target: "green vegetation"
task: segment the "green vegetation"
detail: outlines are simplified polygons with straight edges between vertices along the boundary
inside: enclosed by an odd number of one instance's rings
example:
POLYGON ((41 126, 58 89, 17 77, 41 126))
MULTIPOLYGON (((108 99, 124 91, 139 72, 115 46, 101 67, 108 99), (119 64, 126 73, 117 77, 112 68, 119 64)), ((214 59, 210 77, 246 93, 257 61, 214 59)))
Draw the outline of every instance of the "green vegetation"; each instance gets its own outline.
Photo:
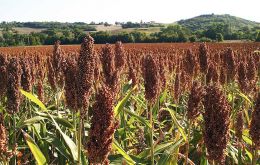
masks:
POLYGON ((260 42, 260 32, 257 33, 256 42, 260 42))
POLYGON ((190 19, 182 20, 178 21, 177 23, 193 31, 204 30, 206 30, 215 24, 220 24, 229 25, 230 30, 233 30, 238 31, 244 29, 242 28, 257 29, 259 30, 260 26, 260 24, 256 22, 251 21, 237 17, 226 14, 224 15, 219 15, 211 14, 209 15, 201 15, 190 19))
POLYGON ((114 43, 117 41, 121 41, 125 43, 143 43, 166 42, 213 42, 211 41, 221 42, 225 40, 240 40, 259 41, 260 24, 255 22, 228 15, 203 15, 189 19, 179 21, 175 24, 166 26, 166 25, 150 22, 146 23, 142 22, 138 23, 128 22, 124 23, 116 22, 117 26, 102 22, 97 24, 93 22, 89 24, 80 22, 72 23, 46 22, 27 22, 23 23, 17 22, 9 22, 11 23, 4 22, 0 23, 0 27, 2 30, 0 32, 0 46, 12 46, 35 45, 48 45, 53 44, 56 40, 60 40, 64 44, 79 44, 86 32, 90 32, 97 44, 114 43), (14 28, 21 28, 44 29, 39 32, 33 32, 26 34, 21 34, 14 28), (102 30, 98 32, 97 27, 101 25, 105 27, 102 30), (116 30, 112 30, 114 26, 118 28, 116 30))
POLYGON ((204 37, 208 38, 212 40, 217 40, 217 33, 221 33, 223 36, 225 40, 255 40, 255 37, 257 33, 257 31, 260 31, 260 23, 255 22, 247 20, 226 14, 224 15, 216 15, 212 14, 210 15, 203 15, 189 19, 185 20, 178 21, 177 24, 181 25, 191 31, 195 32, 199 38, 204 37))

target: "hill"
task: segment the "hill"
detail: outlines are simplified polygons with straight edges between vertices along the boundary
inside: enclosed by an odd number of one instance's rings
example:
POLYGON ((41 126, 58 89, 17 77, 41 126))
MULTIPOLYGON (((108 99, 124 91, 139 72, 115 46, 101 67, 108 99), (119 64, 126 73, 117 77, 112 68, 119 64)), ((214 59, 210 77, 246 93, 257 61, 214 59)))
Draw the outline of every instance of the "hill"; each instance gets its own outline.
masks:
POLYGON ((254 29, 260 29, 260 23, 233 16, 232 16, 228 14, 220 15, 211 14, 207 15, 202 15, 192 18, 184 20, 177 21, 177 23, 187 28, 192 31, 202 30, 206 30, 207 29, 214 24, 220 24, 220 23, 224 24, 229 25, 229 27, 236 31, 237 30, 241 30, 245 28, 254 29))

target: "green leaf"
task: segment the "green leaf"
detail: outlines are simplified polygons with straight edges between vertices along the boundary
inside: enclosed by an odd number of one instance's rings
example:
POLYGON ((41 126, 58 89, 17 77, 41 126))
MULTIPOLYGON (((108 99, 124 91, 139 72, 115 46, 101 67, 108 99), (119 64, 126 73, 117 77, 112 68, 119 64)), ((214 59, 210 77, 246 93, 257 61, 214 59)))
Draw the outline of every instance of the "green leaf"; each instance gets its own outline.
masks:
POLYGON ((43 139, 50 144, 54 147, 55 147, 56 150, 61 154, 68 159, 71 159, 69 160, 73 161, 73 159, 69 153, 66 149, 66 148, 58 138, 54 137, 50 137, 50 138, 43 139))
POLYGON ((47 113, 53 122, 56 128, 62 136, 62 137, 64 140, 66 144, 69 149, 71 154, 72 154, 73 159, 76 161, 78 160, 78 148, 74 142, 73 142, 71 138, 64 133, 63 132, 53 117, 47 112, 47 113))
POLYGON ((174 111, 168 108, 163 108, 161 109, 167 110, 170 114, 172 118, 174 123, 177 127, 183 137, 186 142, 187 140, 187 135, 186 135, 184 130, 177 120, 176 115, 175 117, 174 111))
POLYGON ((40 112, 36 112, 36 114, 38 114, 40 116, 48 119, 51 120, 51 116, 50 118, 51 115, 55 121, 59 124, 60 124, 65 127, 72 129, 74 129, 74 127, 67 119, 58 117, 48 114, 40 112))
POLYGON ((120 101, 119 102, 115 108, 114 107, 115 117, 117 117, 120 112, 121 112, 124 107, 126 103, 129 99, 134 90, 138 87, 136 85, 124 98, 120 101))
POLYGON ((251 152, 246 149, 245 148, 246 153, 251 161, 252 161, 253 157, 251 152))
POLYGON ((124 157, 128 164, 132 165, 136 163, 135 162, 123 149, 115 139, 114 138, 112 146, 114 150, 116 150, 124 157))
POLYGON ((252 145, 252 141, 249 137, 242 135, 242 138, 247 144, 252 145))
POLYGON ((33 95, 27 92, 22 90, 23 89, 20 89, 21 93, 33 102, 35 103, 41 108, 45 111, 46 111, 47 115, 50 117, 54 124, 56 128, 62 136, 62 137, 64 140, 67 146, 68 147, 69 147, 70 152, 72 155, 74 160, 76 161, 78 160, 77 147, 74 142, 70 139, 70 137, 63 133, 61 129, 55 120, 54 117, 47 112, 47 109, 43 103, 37 98, 33 95))
POLYGON ((81 165, 88 165, 86 157, 84 153, 82 151, 81 153, 81 165))
POLYGON ((21 89, 20 88, 20 92, 26 97, 33 102, 38 105, 41 109, 46 111, 47 109, 43 103, 37 98, 33 95, 32 94, 21 89))
POLYGON ((160 104, 162 104, 163 103, 167 96, 167 89, 165 89, 161 97, 160 98, 160 104))
POLYGON ((237 89, 236 88, 236 92, 238 92, 239 96, 243 98, 251 105, 253 105, 252 101, 244 94, 237 89))
POLYGON ((34 141, 31 136, 24 131, 22 129, 22 132, 27 144, 29 147, 35 159, 39 165, 46 165, 47 163, 45 156, 43 154, 37 145, 34 141))
POLYGON ((34 117, 33 117, 29 119, 25 120, 18 125, 18 128, 21 128, 27 125, 31 125, 43 120, 44 120, 44 118, 40 116, 36 116, 34 117))
POLYGON ((124 109, 124 111, 132 117, 136 118, 136 119, 145 125, 149 128, 152 128, 150 123, 142 117, 138 115, 133 111, 127 110, 129 109, 124 109))
MULTIPOLYGON (((183 138, 181 138, 181 139, 177 141, 177 142, 173 140, 171 141, 165 142, 156 146, 154 149, 154 154, 157 155, 161 154, 162 152, 167 151, 170 147, 174 146, 178 146, 179 145, 183 142, 183 138)), ((148 158, 150 155, 150 149, 146 149, 146 150, 142 152, 137 156, 139 157, 148 158)))

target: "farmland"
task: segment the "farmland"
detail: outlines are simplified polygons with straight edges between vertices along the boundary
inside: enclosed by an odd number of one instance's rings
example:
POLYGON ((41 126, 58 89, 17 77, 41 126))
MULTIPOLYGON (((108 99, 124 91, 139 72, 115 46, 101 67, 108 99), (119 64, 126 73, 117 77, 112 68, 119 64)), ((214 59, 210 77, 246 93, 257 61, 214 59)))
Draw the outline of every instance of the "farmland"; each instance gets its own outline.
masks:
POLYGON ((259 91, 260 61, 260 43, 172 43, 126 44, 119 42, 115 44, 94 44, 94 40, 90 35, 86 35, 81 45, 63 45, 58 41, 52 46, 8 47, 0 47, 0 164, 94 164, 156 164, 160 165, 171 164, 200 164, 204 165, 213 164, 260 164, 260 95, 259 91))

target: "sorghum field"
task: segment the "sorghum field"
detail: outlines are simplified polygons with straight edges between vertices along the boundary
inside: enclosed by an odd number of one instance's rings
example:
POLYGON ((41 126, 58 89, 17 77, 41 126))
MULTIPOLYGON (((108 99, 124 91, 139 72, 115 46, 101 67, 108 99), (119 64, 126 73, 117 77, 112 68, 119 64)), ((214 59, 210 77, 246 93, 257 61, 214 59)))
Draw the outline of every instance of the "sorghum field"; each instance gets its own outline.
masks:
POLYGON ((260 95, 259 90, 260 62, 259 43, 221 43, 149 44, 123 44, 119 41, 114 45, 95 45, 92 37, 87 35, 80 46, 61 46, 58 40, 53 46, 0 48, 0 164, 4 165, 11 164, 37 164, 41 165, 50 164, 57 164, 61 165, 70 164, 94 165, 109 164, 152 164, 164 165, 187 164, 213 165, 222 164, 233 165, 260 164, 260 95))

